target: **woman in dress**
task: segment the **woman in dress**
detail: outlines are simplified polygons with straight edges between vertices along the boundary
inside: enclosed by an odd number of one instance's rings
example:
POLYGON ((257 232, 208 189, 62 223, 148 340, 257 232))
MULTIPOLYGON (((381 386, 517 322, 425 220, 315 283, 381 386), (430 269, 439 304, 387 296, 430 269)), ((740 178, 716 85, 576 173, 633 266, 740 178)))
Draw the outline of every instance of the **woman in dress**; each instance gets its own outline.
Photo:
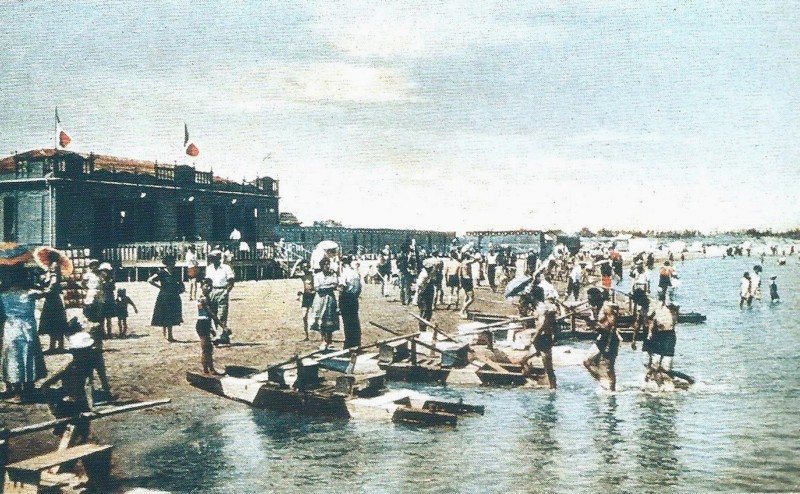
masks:
POLYGON ((319 263, 320 271, 314 275, 314 286, 316 291, 312 307, 313 323, 310 329, 320 332, 323 338, 321 349, 326 349, 332 344, 332 333, 339 330, 339 319, 337 302, 334 293, 339 283, 337 274, 331 269, 331 262, 329 258, 323 257, 319 263))
POLYGON ((64 334, 68 326, 65 307, 61 296, 63 276, 68 276, 72 271, 72 263, 66 255, 50 247, 42 246, 33 251, 36 262, 46 271, 43 287, 44 301, 39 323, 39 334, 49 334, 49 352, 64 351, 64 334))
POLYGON ((28 249, 13 243, 0 243, 0 309, 3 331, 0 363, 7 392, 13 395, 12 401, 21 402, 26 394, 33 390, 35 381, 44 377, 47 373, 36 324, 35 315, 36 300, 44 295, 39 291, 35 291, 24 264, 32 257, 28 249))
POLYGON ((182 323, 182 304, 180 295, 185 289, 179 273, 175 268, 176 260, 175 255, 166 255, 163 259, 163 268, 149 278, 147 282, 159 289, 150 326, 162 327, 163 334, 169 342, 174 342, 172 327, 182 323))

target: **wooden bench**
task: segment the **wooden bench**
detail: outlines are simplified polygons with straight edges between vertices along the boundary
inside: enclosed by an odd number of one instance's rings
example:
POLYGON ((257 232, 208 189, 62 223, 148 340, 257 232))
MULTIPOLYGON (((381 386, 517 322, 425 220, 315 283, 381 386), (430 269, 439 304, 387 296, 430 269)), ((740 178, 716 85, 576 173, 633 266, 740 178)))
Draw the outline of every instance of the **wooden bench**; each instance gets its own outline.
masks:
POLYGON ((104 492, 106 483, 109 478, 111 461, 112 445, 83 444, 78 446, 67 448, 25 460, 6 466, 6 473, 3 494, 33 494, 44 492, 44 486, 42 486, 42 472, 58 466, 80 460, 83 464, 88 480, 86 487, 88 492, 104 492))

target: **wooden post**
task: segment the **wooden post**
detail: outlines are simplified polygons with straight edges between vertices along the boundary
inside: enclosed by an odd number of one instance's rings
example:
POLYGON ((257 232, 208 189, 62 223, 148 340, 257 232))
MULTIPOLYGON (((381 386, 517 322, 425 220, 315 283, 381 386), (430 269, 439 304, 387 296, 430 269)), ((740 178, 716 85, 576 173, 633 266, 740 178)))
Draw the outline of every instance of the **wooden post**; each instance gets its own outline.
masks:
POLYGON ((415 339, 411 339, 411 358, 412 366, 417 366, 417 350, 416 343, 415 339))

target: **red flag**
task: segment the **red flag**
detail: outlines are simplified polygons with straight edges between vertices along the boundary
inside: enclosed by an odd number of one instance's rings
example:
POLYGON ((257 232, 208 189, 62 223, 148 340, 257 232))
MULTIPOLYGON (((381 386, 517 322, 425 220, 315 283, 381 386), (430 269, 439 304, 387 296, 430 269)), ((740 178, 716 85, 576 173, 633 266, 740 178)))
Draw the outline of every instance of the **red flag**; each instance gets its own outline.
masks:
POLYGON ((199 150, 194 143, 190 143, 189 136, 188 127, 185 122, 185 137, 184 141, 185 151, 186 155, 193 157, 197 157, 199 154, 199 150))
POLYGON ((56 126, 56 136, 57 148, 65 149, 71 142, 71 138, 62 127, 56 108, 55 112, 56 126))

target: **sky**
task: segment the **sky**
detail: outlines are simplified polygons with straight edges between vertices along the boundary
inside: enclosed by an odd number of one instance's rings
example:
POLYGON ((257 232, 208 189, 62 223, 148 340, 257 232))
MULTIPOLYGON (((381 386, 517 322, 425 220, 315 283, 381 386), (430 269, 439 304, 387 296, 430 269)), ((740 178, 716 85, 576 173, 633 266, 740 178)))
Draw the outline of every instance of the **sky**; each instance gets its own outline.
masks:
POLYGON ((800 11, 794 2, 457 1, 339 2, 65 1, 0 0, 0 155, 54 146, 54 107, 72 140, 69 150, 195 166, 238 181, 267 175, 280 180, 281 210, 294 213, 304 224, 331 218, 351 227, 419 228, 450 231, 589 228, 721 231, 746 228, 783 230, 800 226, 800 145, 800 11), (196 159, 183 154, 184 122, 201 153, 196 159))

